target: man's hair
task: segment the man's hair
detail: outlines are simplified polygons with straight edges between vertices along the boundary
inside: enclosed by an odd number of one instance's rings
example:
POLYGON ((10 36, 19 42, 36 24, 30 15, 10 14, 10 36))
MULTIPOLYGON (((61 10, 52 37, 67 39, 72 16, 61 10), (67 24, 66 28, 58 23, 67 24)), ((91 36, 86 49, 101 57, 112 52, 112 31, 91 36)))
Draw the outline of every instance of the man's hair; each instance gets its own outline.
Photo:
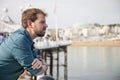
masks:
POLYGON ((39 14, 39 13, 45 16, 47 16, 47 14, 43 11, 40 9, 36 8, 33 8, 25 10, 22 14, 22 20, 21 18, 22 26, 25 28, 27 28, 28 24, 27 26, 27 20, 29 20, 33 22, 36 20, 37 20, 37 14, 39 14))

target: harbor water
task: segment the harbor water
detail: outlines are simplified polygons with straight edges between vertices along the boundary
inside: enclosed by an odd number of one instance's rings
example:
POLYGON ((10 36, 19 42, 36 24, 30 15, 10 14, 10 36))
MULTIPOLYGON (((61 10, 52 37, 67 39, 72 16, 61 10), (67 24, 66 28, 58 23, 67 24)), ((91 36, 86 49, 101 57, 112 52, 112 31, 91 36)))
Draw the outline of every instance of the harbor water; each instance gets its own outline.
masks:
MULTIPOLYGON (((71 46, 69 47, 68 48, 68 80, 120 80, 120 47, 83 47, 75 46, 71 46)), ((60 80, 64 80, 62 76, 63 76, 63 73, 61 68, 60 73, 60 80)), ((61 63, 62 63, 63 59, 62 55, 60 58, 61 63)))

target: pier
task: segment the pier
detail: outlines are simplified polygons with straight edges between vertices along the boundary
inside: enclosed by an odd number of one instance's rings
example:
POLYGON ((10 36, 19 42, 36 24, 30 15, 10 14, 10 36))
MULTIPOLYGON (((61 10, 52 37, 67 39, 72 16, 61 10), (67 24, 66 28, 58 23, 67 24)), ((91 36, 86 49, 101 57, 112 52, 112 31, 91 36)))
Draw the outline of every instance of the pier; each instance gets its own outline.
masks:
MULTIPOLYGON (((68 74, 67 76, 68 71, 67 67, 68 69, 67 56, 67 47, 71 44, 61 44, 63 45, 50 46, 46 47, 38 48, 37 49, 39 55, 42 56, 43 60, 44 58, 45 60, 48 65, 48 70, 45 74, 49 75, 54 76, 56 80, 60 80, 59 77, 60 79, 60 74, 59 76, 60 70, 59 72, 60 68, 60 67, 64 67, 64 72, 63 70, 64 73, 63 74, 64 80, 68 80, 68 74), (62 64, 60 64, 59 54, 61 53, 62 55, 61 51, 62 52, 64 53, 63 58, 64 56, 64 63, 62 64), (55 70, 56 74, 53 73, 55 70), (53 64, 56 62, 58 64, 53 64), (56 54, 56 56, 53 55, 56 54)), ((33 79, 36 80, 36 78, 33 79)))

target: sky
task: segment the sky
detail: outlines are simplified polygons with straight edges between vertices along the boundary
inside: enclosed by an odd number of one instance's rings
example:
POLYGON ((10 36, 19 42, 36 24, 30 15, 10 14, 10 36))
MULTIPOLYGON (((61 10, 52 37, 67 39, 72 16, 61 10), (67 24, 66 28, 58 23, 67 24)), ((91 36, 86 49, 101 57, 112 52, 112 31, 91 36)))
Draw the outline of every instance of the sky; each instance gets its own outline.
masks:
POLYGON ((119 6, 120 0, 1 0, 0 3, 0 16, 2 16, 4 12, 3 11, 4 8, 8 8, 8 14, 16 23, 20 24, 21 18, 21 13, 22 13, 20 9, 22 8, 26 8, 29 4, 33 6, 31 7, 39 8, 45 11, 48 15, 48 17, 46 19, 47 23, 49 27, 54 28, 56 26, 58 26, 60 28, 67 27, 71 27, 76 24, 92 24, 96 23, 103 24, 109 24, 120 23, 120 4, 119 6))

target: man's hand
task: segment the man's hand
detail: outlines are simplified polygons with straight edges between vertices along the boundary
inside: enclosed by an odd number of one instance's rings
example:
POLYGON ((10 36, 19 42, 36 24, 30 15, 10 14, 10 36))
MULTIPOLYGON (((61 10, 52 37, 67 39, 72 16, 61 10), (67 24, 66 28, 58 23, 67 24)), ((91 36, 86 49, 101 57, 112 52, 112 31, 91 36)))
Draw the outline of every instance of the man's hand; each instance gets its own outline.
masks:
POLYGON ((42 63, 42 65, 47 65, 47 64, 44 59, 41 58, 40 60, 42 63))
POLYGON ((35 69, 40 69, 38 68, 42 67, 42 69, 39 73, 35 74, 37 75, 35 76, 40 75, 46 72, 47 68, 47 65, 44 59, 40 58, 42 59, 35 58, 32 63, 32 68, 35 69))
POLYGON ((39 69, 42 65, 42 61, 41 61, 38 59, 36 57, 32 63, 32 68, 35 69, 39 69))

